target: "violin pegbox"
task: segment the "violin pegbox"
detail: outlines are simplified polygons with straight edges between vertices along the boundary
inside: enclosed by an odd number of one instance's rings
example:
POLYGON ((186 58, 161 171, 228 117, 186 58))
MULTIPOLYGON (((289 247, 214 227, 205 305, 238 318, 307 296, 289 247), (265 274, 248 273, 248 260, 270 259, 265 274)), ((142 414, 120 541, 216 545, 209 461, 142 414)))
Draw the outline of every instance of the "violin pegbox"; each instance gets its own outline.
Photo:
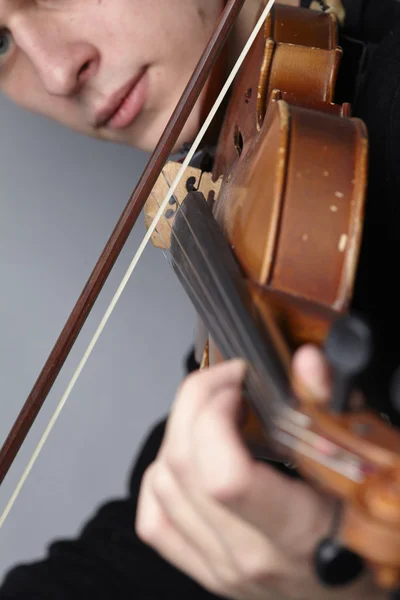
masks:
MULTIPOLYGON (((165 249, 170 249, 170 239, 174 218, 179 207, 189 192, 198 191, 204 195, 208 202, 213 203, 217 198, 221 186, 222 178, 214 181, 211 173, 202 171, 201 169, 189 166, 186 171, 184 176, 178 184, 157 225, 151 237, 151 241, 154 247, 165 249)), ((157 215, 159 209, 165 198, 181 167, 181 162, 169 161, 164 167, 154 186, 152 191, 144 207, 145 226, 148 229, 157 215)))

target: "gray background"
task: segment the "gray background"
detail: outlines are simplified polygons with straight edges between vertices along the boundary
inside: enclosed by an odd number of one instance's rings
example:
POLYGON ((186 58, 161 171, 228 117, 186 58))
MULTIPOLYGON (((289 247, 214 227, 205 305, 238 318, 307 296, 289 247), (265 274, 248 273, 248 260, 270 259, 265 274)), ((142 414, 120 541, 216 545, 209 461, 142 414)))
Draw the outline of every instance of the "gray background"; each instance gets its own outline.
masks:
MULTIPOLYGON (((126 202, 148 157, 131 149, 88 139, 21 110, 0 97, 0 277, 2 293, 0 299, 0 439, 4 440, 94 265, 126 202)), ((164 255, 149 245, 134 274, 4 526, 0 531, 0 578, 15 563, 42 557, 49 542, 57 538, 76 534, 82 524, 104 500, 123 494, 135 453, 152 424, 167 412, 183 372, 183 358, 193 339, 194 313, 164 255)), ((0 489, 0 509, 4 506, 65 387, 145 232, 142 218, 130 238, 83 331, 16 462, 0 489)))

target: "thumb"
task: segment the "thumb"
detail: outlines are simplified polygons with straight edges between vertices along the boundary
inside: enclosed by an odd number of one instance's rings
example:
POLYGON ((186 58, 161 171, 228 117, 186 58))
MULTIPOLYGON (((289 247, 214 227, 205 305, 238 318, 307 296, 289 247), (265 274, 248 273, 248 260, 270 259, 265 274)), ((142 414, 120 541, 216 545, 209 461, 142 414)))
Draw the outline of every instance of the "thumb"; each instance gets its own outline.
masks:
POLYGON ((329 366, 321 351, 315 346, 308 344, 297 350, 293 357, 292 366, 293 385, 296 392, 303 400, 322 402, 328 402, 331 391, 331 374, 329 366))

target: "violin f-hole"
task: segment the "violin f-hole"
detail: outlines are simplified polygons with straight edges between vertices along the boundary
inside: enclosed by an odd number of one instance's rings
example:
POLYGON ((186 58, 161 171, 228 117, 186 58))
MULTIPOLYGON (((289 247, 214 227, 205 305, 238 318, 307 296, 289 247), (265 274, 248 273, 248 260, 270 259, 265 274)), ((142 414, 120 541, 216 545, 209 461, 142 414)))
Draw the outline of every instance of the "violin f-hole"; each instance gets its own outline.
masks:
POLYGON ((239 156, 240 157, 242 153, 244 145, 244 142, 242 133, 237 125, 236 124, 234 131, 234 144, 239 156))

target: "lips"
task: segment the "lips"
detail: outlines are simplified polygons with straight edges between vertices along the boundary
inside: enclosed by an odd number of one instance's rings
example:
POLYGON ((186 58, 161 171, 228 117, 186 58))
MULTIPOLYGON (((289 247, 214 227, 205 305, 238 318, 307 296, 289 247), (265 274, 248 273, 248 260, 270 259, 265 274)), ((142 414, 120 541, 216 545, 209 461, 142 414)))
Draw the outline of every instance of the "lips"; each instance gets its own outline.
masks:
POLYGON ((147 84, 147 70, 143 69, 135 78, 130 81, 111 96, 100 110, 96 113, 95 124, 96 128, 107 127, 114 129, 121 129, 127 127, 138 115, 141 111, 146 100, 147 84))

